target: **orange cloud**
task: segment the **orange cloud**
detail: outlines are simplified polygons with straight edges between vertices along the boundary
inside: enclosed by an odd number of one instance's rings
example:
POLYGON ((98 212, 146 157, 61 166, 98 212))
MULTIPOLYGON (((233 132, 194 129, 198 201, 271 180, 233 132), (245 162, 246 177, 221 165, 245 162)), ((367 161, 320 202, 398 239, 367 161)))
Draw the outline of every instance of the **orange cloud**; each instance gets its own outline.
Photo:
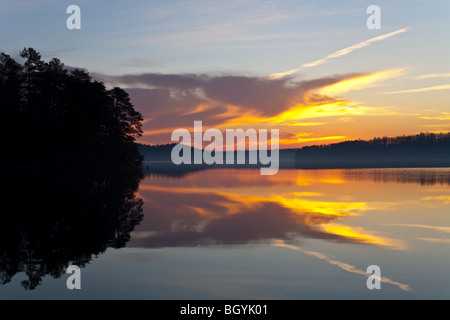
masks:
POLYGON ((272 79, 242 76, 172 75, 149 74, 108 77, 117 82, 148 87, 145 89, 130 89, 131 97, 138 110, 143 113, 145 118, 143 139, 168 143, 172 132, 178 128, 192 128, 194 121, 202 119, 204 128, 218 128, 223 130, 229 128, 279 129, 282 136, 281 145, 306 144, 323 141, 335 141, 345 139, 345 135, 328 134, 324 133, 305 136, 300 130, 305 127, 323 126, 330 123, 328 118, 348 119, 355 116, 380 115, 392 115, 390 108, 366 106, 359 102, 335 97, 351 91, 372 87, 388 79, 402 75, 407 68, 397 68, 362 74, 347 74, 310 80, 296 81, 289 79, 272 79))
POLYGON ((396 68, 394 69, 384 70, 358 76, 343 80, 333 84, 326 86, 317 90, 317 93, 325 95, 335 96, 353 90, 358 90, 369 87, 374 86, 375 83, 381 82, 394 77, 397 77, 404 74, 407 68, 396 68))
POLYGON ((279 143, 287 145, 292 144, 308 142, 317 141, 324 141, 339 140, 343 140, 347 138, 346 136, 329 136, 319 137, 303 138, 303 133, 299 133, 294 135, 295 136, 294 138, 290 138, 284 139, 283 138, 279 139, 279 143))
POLYGON ((437 116, 421 116, 422 119, 435 120, 450 120, 450 112, 442 112, 441 115, 437 116))

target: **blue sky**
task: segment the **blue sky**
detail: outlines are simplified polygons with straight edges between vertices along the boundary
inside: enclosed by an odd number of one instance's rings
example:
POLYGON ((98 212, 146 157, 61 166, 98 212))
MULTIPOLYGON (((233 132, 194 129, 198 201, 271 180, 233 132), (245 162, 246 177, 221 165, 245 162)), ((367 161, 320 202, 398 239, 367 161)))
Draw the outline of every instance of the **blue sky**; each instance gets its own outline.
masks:
MULTIPOLYGON (((56 56, 67 65, 85 68, 94 74, 103 75, 110 83, 133 89, 164 89, 152 83, 126 83, 121 76, 151 74, 182 75, 206 75, 211 78, 227 76, 261 78, 297 68, 373 38, 407 28, 406 32, 378 41, 312 67, 304 68, 293 74, 282 84, 288 88, 292 83, 341 75, 376 73, 385 70, 397 70, 384 78, 338 92, 339 98, 351 102, 346 107, 355 108, 356 101, 360 107, 376 108, 390 111, 341 114, 319 119, 308 118, 308 123, 326 123, 328 127, 307 125, 309 130, 293 132, 290 127, 283 131, 299 138, 307 135, 311 138, 342 137, 351 138, 442 130, 450 131, 449 91, 446 86, 450 86, 450 37, 450 2, 446 0, 412 1, 267 1, 246 0, 216 1, 122 1, 0 0, 0 50, 16 58, 23 47, 32 47, 41 52, 45 61, 56 56), (367 6, 377 4, 381 9, 381 30, 369 30, 366 26, 367 6), (81 30, 70 30, 66 28, 67 7, 74 4, 81 8, 81 30), (386 126, 384 131, 374 125, 384 116, 386 126), (349 125, 357 124, 358 130, 346 131, 345 122, 349 125), (404 127, 394 126, 402 113, 404 127)), ((144 94, 134 97, 135 104, 149 121, 144 126, 150 134, 152 120, 161 115, 154 105, 146 106, 144 94)), ((217 100, 215 105, 226 104, 227 115, 235 106, 245 113, 250 110, 243 102, 231 106, 229 101, 217 100)), ((190 104, 188 110, 210 110, 209 116, 221 117, 213 112, 223 109, 190 104)), ((167 135, 158 132, 159 137, 148 135, 146 142, 161 142, 167 135)), ((227 123, 254 124, 249 117, 236 122, 227 117, 227 123)), ((285 124, 267 118, 267 127, 285 124)), ((278 113, 293 109, 294 102, 278 113)), ((186 126, 190 124, 192 119, 186 118, 186 126)), ((168 129, 174 126, 166 121, 168 129)), ((304 116, 292 120, 300 121, 304 116)), ((209 95, 205 101, 212 101, 209 95)))
MULTIPOLYGON (((126 1, 18 1, 1 1, 1 42, 3 51, 14 52, 25 46, 32 46, 50 57, 57 55, 70 63, 84 66, 92 71, 115 74, 147 71, 176 72, 246 72, 263 74, 291 68, 304 62, 315 60, 336 50, 384 33, 407 27, 411 28, 409 34, 370 49, 383 56, 383 48, 392 48, 392 42, 396 43, 394 55, 390 50, 390 58, 393 64, 421 59, 419 53, 429 46, 439 46, 443 56, 449 53, 450 46, 444 37, 450 26, 448 19, 450 8, 448 1, 381 1, 377 3, 382 10, 382 30, 368 30, 365 23, 369 15, 365 9, 374 1, 340 1, 337 7, 335 1, 126 1), (82 30, 68 30, 65 23, 68 16, 66 9, 71 3, 81 7, 82 19, 82 30)), ((352 60, 354 67, 378 66, 384 59, 373 59, 374 53, 361 52, 347 58, 352 60)), ((337 72, 347 71, 333 65, 337 72)), ((347 69, 349 65, 341 63, 347 69)), ((328 73, 331 66, 327 66, 328 73)))

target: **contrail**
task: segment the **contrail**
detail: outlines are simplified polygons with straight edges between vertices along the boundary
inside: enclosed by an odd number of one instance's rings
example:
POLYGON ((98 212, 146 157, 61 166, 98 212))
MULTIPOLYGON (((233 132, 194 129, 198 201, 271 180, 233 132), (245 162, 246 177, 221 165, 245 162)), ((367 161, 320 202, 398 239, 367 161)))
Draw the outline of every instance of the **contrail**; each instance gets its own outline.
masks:
POLYGON ((320 65, 327 62, 331 59, 343 56, 349 54, 355 50, 360 49, 369 45, 374 42, 380 41, 394 36, 401 33, 408 31, 410 28, 406 27, 396 31, 375 37, 370 39, 340 50, 333 53, 321 59, 308 63, 303 64, 302 66, 294 69, 289 70, 284 72, 271 74, 268 79, 277 79, 297 72, 303 69, 320 65))
MULTIPOLYGON (((304 253, 315 257, 325 261, 332 265, 335 265, 344 270, 352 273, 359 274, 365 276, 369 276, 365 271, 354 266, 331 258, 324 254, 320 252, 312 251, 308 251, 296 246, 284 243, 284 241, 277 239, 273 239, 271 242, 272 246, 285 247, 294 250, 299 251, 304 253)), ((382 277, 378 279, 382 282, 391 284, 396 286, 402 290, 407 291, 413 291, 409 285, 398 282, 386 277, 382 277)))

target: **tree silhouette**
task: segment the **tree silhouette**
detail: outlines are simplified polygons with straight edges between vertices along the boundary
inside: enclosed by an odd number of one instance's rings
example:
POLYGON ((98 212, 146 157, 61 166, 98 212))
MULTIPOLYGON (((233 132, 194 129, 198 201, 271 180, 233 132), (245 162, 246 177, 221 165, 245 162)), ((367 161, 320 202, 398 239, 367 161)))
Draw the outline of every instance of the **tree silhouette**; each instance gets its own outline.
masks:
POLYGON ((42 61, 40 54, 31 48, 26 48, 19 53, 25 61, 22 65, 3 52, 0 57, 0 101, 3 115, 2 138, 7 141, 5 151, 9 167, 38 166, 51 166, 55 163, 68 162, 90 159, 94 161, 114 160, 117 164, 139 166, 142 160, 134 140, 142 134, 142 115, 135 110, 127 93, 119 87, 107 90, 103 83, 92 79, 86 71, 79 69, 68 70, 59 59, 53 59, 48 62, 42 61))
POLYGON ((8 284, 17 273, 24 272, 28 278, 20 283, 26 290, 33 290, 42 283, 42 278, 47 275, 58 278, 65 274, 67 267, 72 264, 82 267, 109 248, 123 248, 130 238, 130 233, 142 219, 142 200, 135 196, 141 176, 118 171, 113 167, 91 168, 86 163, 84 168, 64 167, 10 174, 9 183, 1 195, 2 205, 2 222, 0 226, 0 284, 8 284))
POLYGON ((31 48, 26 48, 19 53, 25 61, 21 64, 4 53, 0 53, 0 94, 2 159, 1 167, 4 189, 0 197, 2 205, 0 231, 0 284, 8 283, 17 272, 24 272, 29 278, 21 283, 24 288, 32 290, 40 284, 45 275, 60 277, 71 263, 81 267, 109 247, 119 248, 124 246, 130 237, 130 233, 142 218, 142 200, 136 198, 135 194, 142 176, 142 159, 135 141, 142 133, 142 115, 134 109, 127 93, 119 88, 107 89, 103 83, 92 79, 87 71, 80 69, 69 69, 58 59, 43 61, 40 54, 31 48))

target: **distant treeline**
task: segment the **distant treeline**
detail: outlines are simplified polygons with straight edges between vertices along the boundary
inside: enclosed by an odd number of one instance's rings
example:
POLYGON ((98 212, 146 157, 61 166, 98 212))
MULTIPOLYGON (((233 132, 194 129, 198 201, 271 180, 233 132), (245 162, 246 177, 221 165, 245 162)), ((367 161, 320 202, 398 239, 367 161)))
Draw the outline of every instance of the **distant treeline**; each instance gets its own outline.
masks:
POLYGON ((178 144, 176 143, 167 143, 169 144, 152 145, 138 144, 139 148, 139 151, 144 158, 145 161, 166 162, 171 162, 171 154, 173 147, 178 144))
POLYGON ((374 147, 378 147, 382 148, 395 146, 395 148, 399 147, 414 146, 435 146, 445 144, 450 145, 450 133, 421 133, 416 135, 405 135, 394 137, 377 137, 370 140, 355 140, 326 145, 318 145, 303 147, 302 150, 315 150, 319 149, 336 150, 357 149, 374 147))
POLYGON ((388 137, 376 138, 369 140, 356 140, 327 145, 318 145, 305 147, 296 151, 296 167, 303 168, 367 168, 371 167, 375 168, 380 167, 441 167, 450 166, 450 133, 422 133, 415 135, 408 135, 393 137, 388 137))
MULTIPOLYGON (((280 150, 280 167, 290 168, 294 167, 299 168, 370 168, 393 167, 450 167, 450 133, 422 133, 415 135, 408 135, 393 137, 374 138, 370 140, 356 140, 327 145, 317 145, 294 149, 280 150)), ((172 143, 151 146, 139 144, 139 150, 144 157, 145 161, 171 163, 171 150, 177 144, 172 143)))
MULTIPOLYGON (((173 147, 177 145, 177 143, 170 143, 166 144, 152 145, 139 144, 139 152, 144 156, 144 161, 155 162, 171 162, 171 154, 173 147)), ((295 149, 286 149, 284 150, 279 150, 280 160, 289 160, 293 161, 294 157, 295 149)), ((237 151, 224 151, 222 155, 223 155, 223 161, 226 162, 226 154, 230 152, 234 154, 234 162, 237 163, 237 151)), ((249 155, 249 151, 245 150, 245 157, 246 161, 248 164, 249 155)), ((194 148, 191 148, 191 157, 192 163, 194 160, 194 148)), ((268 150, 268 154, 270 155, 272 151, 268 150)), ((214 155, 214 151, 212 154, 214 155)))

